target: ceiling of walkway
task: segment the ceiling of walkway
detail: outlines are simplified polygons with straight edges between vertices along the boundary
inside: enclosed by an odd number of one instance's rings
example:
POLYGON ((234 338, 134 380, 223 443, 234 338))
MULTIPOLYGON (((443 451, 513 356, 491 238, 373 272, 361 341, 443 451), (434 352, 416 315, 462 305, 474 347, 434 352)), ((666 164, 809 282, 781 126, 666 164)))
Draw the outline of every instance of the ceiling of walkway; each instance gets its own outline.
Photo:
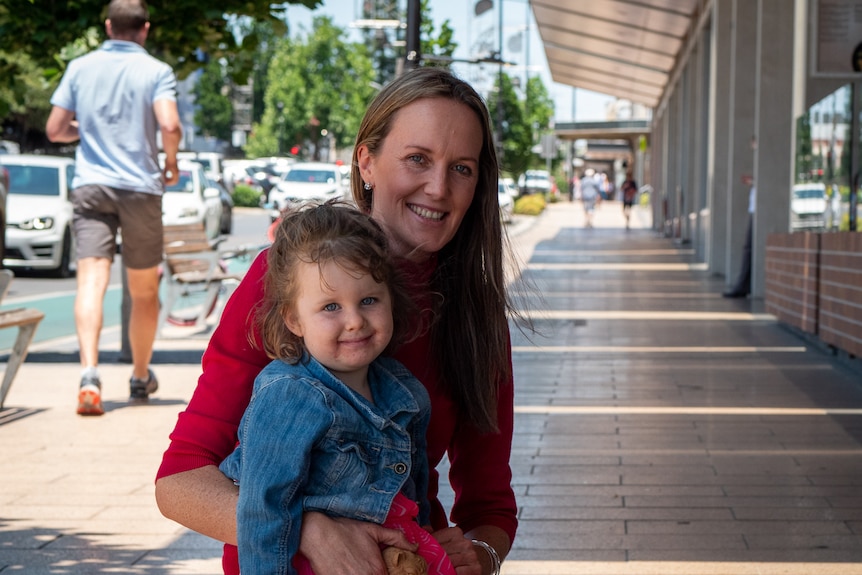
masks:
POLYGON ((631 100, 655 108, 672 77, 677 62, 704 6, 709 3, 705 0, 530 0, 543 43, 552 78, 556 82, 631 100))

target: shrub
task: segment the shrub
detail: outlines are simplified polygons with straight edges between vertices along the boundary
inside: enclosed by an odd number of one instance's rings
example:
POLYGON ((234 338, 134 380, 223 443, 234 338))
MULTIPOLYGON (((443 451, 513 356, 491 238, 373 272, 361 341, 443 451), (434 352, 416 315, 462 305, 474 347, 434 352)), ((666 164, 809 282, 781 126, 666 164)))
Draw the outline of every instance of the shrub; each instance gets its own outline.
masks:
POLYGON ((544 196, 541 194, 530 194, 522 196, 516 200, 514 207, 514 211, 516 214, 527 215, 538 215, 546 208, 546 202, 544 196))
POLYGON ((234 201, 234 205, 240 207, 259 207, 262 193, 247 185, 243 184, 237 184, 232 195, 234 201))

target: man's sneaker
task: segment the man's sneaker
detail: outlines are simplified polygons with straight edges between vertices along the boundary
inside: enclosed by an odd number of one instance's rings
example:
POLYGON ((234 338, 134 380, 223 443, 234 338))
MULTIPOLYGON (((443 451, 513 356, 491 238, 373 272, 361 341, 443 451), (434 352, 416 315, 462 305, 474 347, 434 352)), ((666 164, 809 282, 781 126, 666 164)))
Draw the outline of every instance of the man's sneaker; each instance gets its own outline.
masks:
POLYGON ((146 401, 149 395, 158 390, 158 382, 156 377, 152 370, 148 368, 148 380, 144 381, 134 377, 134 375, 130 380, 130 400, 137 400, 146 401))
POLYGON ((104 410, 101 399, 101 383, 98 376, 88 376, 82 377, 79 391, 78 400, 77 414, 82 415, 104 415, 104 410))

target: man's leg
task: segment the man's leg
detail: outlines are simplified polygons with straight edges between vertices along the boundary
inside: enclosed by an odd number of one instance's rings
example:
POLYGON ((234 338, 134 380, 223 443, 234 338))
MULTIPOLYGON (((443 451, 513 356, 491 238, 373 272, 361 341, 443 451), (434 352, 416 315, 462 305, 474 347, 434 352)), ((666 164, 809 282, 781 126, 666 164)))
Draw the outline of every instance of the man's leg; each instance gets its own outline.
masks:
POLYGON ((129 290, 132 303, 129 324, 129 333, 133 364, 133 377, 145 382, 149 379, 149 369, 157 327, 159 311, 159 303, 158 292, 159 286, 158 265, 150 268, 140 269, 127 269, 129 290))
POLYGON ((101 397, 101 383, 97 373, 99 339, 103 321, 103 303, 110 273, 111 260, 106 258, 92 257, 78 258, 77 267, 77 292, 74 311, 80 351, 80 361, 83 369, 79 388, 77 413, 86 416, 98 416, 104 413, 101 397))
POLYGON ((75 315, 76 327, 80 350, 80 360, 82 368, 95 368, 98 364, 98 345, 103 322, 103 305, 105 293, 109 282, 111 263, 110 259, 95 257, 88 257, 77 260, 77 293, 75 303, 75 315))

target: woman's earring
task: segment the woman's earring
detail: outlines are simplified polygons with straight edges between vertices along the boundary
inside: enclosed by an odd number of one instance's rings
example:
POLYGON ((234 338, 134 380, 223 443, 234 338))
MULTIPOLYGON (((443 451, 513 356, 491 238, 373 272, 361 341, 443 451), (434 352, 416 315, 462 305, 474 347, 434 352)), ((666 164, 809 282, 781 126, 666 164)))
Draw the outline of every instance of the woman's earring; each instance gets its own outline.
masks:
POLYGON ((365 182, 363 186, 364 190, 367 191, 372 191, 373 189, 373 185, 367 182, 365 182))

